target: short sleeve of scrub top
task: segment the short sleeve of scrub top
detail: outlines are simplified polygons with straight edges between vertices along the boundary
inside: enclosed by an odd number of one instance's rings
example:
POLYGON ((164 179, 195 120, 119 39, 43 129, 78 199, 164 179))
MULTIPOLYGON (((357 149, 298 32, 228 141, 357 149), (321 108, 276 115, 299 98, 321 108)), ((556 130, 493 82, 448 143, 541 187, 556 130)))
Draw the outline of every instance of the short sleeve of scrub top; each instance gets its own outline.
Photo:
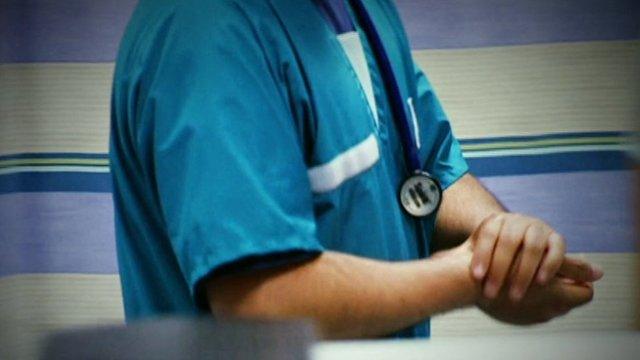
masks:
POLYGON ((439 180, 443 189, 446 189, 469 171, 468 165, 463 156, 459 142, 454 135, 448 118, 429 80, 422 70, 414 63, 417 88, 417 96, 415 101, 409 106, 418 125, 419 141, 421 145, 420 151, 425 154, 426 162, 423 167, 439 180))
MULTIPOLYGON (((285 98, 275 81, 269 64, 250 26, 235 26, 242 17, 229 11, 232 16, 225 20, 207 24, 181 24, 181 31, 171 34, 157 69, 151 94, 154 106, 154 137, 155 177, 164 218, 172 247, 181 270, 193 295, 202 279, 218 270, 243 262, 280 255, 279 262, 289 254, 317 254, 323 250, 316 238, 310 186, 296 127, 285 98)), ((204 17, 192 16, 186 18, 199 19, 204 17)), ((259 266, 269 266, 269 261, 259 266)))

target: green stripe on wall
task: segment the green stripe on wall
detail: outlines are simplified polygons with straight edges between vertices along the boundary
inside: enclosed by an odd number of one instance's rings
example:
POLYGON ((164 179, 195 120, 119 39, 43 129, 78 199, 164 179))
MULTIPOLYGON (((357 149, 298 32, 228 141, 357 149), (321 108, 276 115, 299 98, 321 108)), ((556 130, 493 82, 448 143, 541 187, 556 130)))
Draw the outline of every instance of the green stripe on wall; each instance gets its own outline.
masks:
POLYGON ((592 137, 574 138, 552 139, 545 139, 518 141, 493 142, 478 144, 461 144, 462 148, 464 152, 471 151, 502 150, 519 149, 531 149, 573 146, 596 145, 614 145, 628 143, 629 141, 628 137, 612 136, 607 137, 592 137))
MULTIPOLYGON (((585 133, 573 135, 569 134, 546 134, 539 139, 528 137, 503 139, 505 138, 487 139, 467 139, 462 141, 461 145, 464 155, 470 158, 517 155, 548 154, 565 152, 600 151, 626 151, 632 148, 633 141, 631 133, 592 135, 585 133)), ((109 163, 108 154, 98 154, 100 158, 88 158, 80 156, 76 157, 72 154, 64 153, 57 157, 55 153, 47 153, 43 154, 35 154, 31 157, 22 155, 18 158, 6 158, 0 161, 0 170, 12 172, 11 168, 17 171, 35 169, 39 171, 78 171, 94 171, 101 169, 108 171, 109 163)))
POLYGON ((0 161, 0 169, 4 168, 24 166, 109 166, 109 159, 91 159, 69 158, 49 158, 45 159, 39 158, 23 158, 21 159, 9 159, 0 161))

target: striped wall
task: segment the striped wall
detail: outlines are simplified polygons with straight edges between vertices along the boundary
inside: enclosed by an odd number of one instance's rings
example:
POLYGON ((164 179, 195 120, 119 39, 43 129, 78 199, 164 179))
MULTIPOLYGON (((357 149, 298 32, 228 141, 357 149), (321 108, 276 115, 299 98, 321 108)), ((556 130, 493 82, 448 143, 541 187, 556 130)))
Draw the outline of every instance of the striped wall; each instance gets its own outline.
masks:
MULTIPOLYGON (((472 170, 510 209, 542 217, 566 235, 570 251, 584 256, 603 266, 607 275, 598 285, 594 302, 560 320, 525 331, 562 331, 570 329, 625 329, 632 326, 633 300, 636 291, 634 213, 630 195, 639 181, 627 154, 640 121, 640 2, 633 0, 502 1, 498 0, 397 0, 418 64, 428 73, 454 126, 472 170)), ((33 339, 49 330, 72 325, 123 321, 116 262, 107 151, 110 83, 117 44, 135 0, 90 1, 6 0, 0 2, 0 113, 0 325, 0 358, 34 355, 33 339)), ((472 308, 435 318, 433 324, 433 336, 524 331, 492 322, 472 308)))

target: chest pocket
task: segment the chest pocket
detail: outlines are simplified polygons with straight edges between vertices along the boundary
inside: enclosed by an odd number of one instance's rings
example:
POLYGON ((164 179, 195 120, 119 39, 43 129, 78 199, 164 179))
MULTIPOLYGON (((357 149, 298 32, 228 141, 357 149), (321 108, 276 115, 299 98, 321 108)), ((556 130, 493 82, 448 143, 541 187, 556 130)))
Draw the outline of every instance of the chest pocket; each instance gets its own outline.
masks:
POLYGON ((287 35, 291 54, 286 60, 291 62, 286 82, 288 90, 295 89, 289 97, 293 108, 298 108, 302 111, 294 111, 299 128, 306 129, 302 137, 311 188, 315 196, 331 194, 348 180, 358 177, 377 164, 381 156, 376 131, 375 99, 361 42, 357 34, 344 34, 338 39, 312 1, 269 0, 281 20, 287 35))
POLYGON ((312 189, 315 193, 325 193, 336 189, 343 183, 374 166, 380 157, 378 140, 376 135, 378 127, 378 116, 374 92, 367 62, 359 35, 354 31, 338 35, 336 44, 340 44, 335 54, 342 59, 334 63, 331 80, 335 84, 324 88, 332 91, 318 99, 317 104, 327 102, 318 113, 315 154, 316 161, 320 160, 318 164, 310 168, 308 173, 312 189))

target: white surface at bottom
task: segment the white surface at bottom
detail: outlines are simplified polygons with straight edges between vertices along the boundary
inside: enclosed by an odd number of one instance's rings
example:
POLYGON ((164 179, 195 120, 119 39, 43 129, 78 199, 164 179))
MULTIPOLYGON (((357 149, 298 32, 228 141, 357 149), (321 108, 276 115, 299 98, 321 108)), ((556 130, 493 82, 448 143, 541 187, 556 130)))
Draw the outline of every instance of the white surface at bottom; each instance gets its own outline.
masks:
POLYGON ((377 359, 381 360, 442 359, 490 359, 494 360, 533 359, 578 359, 582 360, 599 359, 640 359, 640 332, 578 332, 562 334, 482 336, 470 337, 443 337, 426 340, 397 340, 326 342, 315 345, 311 352, 313 360, 346 360, 377 359))

